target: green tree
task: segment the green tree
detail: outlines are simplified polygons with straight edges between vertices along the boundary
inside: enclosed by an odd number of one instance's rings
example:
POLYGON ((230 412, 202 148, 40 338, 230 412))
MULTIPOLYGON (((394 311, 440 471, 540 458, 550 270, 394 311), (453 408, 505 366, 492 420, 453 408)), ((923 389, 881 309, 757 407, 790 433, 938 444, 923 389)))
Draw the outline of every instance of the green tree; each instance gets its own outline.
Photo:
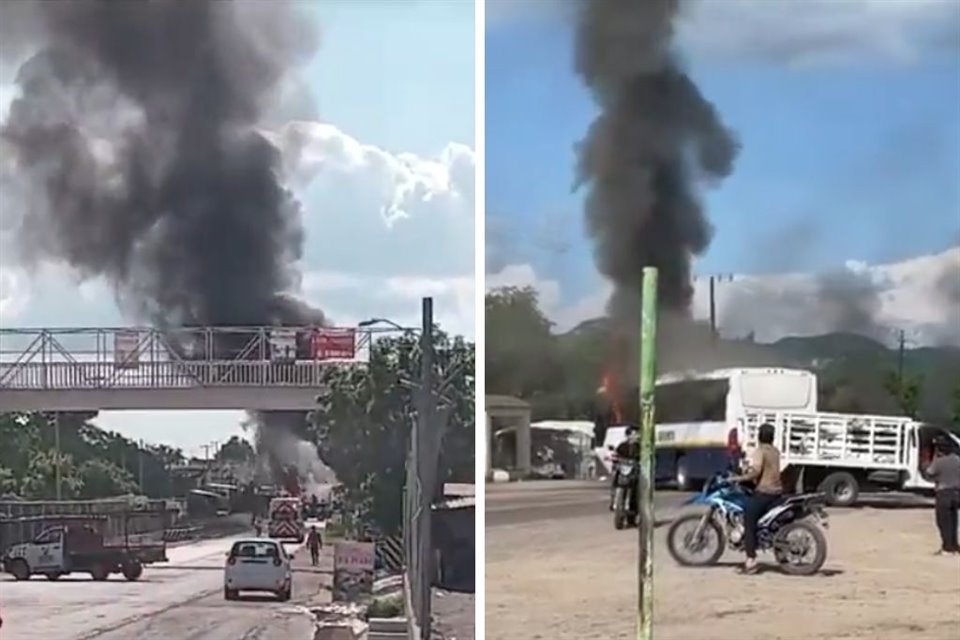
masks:
MULTIPOLYGON (((311 421, 312 437, 324 462, 333 470, 342 486, 340 492, 345 503, 359 512, 363 518, 389 534, 400 530, 402 518, 402 495, 405 478, 405 464, 411 428, 415 415, 413 384, 418 376, 419 358, 418 337, 409 334, 397 338, 381 339, 372 344, 369 363, 366 367, 332 369, 311 421)), ((438 331, 435 340, 437 378, 449 380, 443 400, 448 417, 441 453, 439 481, 473 478, 474 398, 474 347, 460 338, 452 340, 438 331)))
POLYGON ((493 290, 485 297, 486 375, 487 393, 512 395, 529 399, 536 394, 559 389, 562 385, 562 373, 556 339, 551 332, 552 324, 539 309, 537 292, 531 288, 506 287, 493 290))
POLYGON ((137 485, 131 476, 116 465, 104 459, 90 459, 81 464, 77 472, 82 482, 80 497, 84 499, 91 499, 124 495, 135 493, 138 489, 137 485))
POLYGON ((918 417, 922 397, 923 377, 919 375, 904 374, 900 375, 896 372, 889 372, 884 379, 883 385, 888 394, 896 401, 903 414, 912 418, 918 417))
POLYGON ((232 436, 219 450, 216 455, 217 462, 245 463, 255 461, 256 454, 251 444, 245 439, 238 436, 232 436))
POLYGON ((960 428, 960 384, 958 384, 952 394, 952 421, 955 427, 960 428))
POLYGON ((54 422, 51 416, 40 413, 13 412, 0 414, 0 467, 3 471, 0 492, 16 493, 26 497, 51 500, 56 494, 55 472, 56 424, 60 430, 59 440, 61 456, 61 493, 64 498, 70 497, 99 498, 137 491, 151 497, 173 496, 174 485, 170 470, 184 462, 182 451, 164 445, 143 447, 118 433, 101 430, 92 421, 96 413, 60 413, 54 422), (132 476, 139 478, 141 462, 143 467, 143 487, 138 487, 132 476))
POLYGON ((59 457, 61 498, 66 500, 78 498, 84 484, 71 455, 62 453, 58 456, 55 451, 36 451, 30 458, 26 472, 21 480, 19 493, 25 498, 37 500, 52 500, 57 498, 57 462, 59 457))
POLYGON ((17 492, 18 485, 17 479, 12 469, 0 466, 0 495, 4 495, 17 492))

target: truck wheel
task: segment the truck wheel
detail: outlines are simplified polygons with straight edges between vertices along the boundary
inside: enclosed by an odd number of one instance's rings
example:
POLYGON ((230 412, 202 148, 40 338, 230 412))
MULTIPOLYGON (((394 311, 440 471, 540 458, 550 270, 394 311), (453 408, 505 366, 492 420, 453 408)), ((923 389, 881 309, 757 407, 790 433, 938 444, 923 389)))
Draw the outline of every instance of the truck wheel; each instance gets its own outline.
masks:
POLYGON ((15 580, 20 581, 29 579, 31 574, 29 567, 24 559, 16 559, 9 562, 7 569, 10 574, 12 574, 15 580))
POLYGON ((50 581, 57 581, 64 574, 62 574, 58 572, 51 572, 45 574, 46 579, 50 581))
POLYGON ((135 581, 141 577, 143 572, 143 565, 138 561, 134 560, 123 565, 122 572, 125 578, 129 581, 135 581))
POLYGON ((847 472, 841 471, 829 474, 820 484, 818 488, 819 492, 825 494, 828 503, 832 506, 848 507, 853 505, 857 500, 860 490, 859 483, 853 475, 847 472))
POLYGON ((91 576, 94 581, 104 581, 108 579, 110 573, 106 565, 102 564, 97 564, 92 567, 90 571, 91 576))
POLYGON ((226 588, 224 590, 224 596, 225 600, 229 601, 233 601, 238 599, 238 591, 226 588))

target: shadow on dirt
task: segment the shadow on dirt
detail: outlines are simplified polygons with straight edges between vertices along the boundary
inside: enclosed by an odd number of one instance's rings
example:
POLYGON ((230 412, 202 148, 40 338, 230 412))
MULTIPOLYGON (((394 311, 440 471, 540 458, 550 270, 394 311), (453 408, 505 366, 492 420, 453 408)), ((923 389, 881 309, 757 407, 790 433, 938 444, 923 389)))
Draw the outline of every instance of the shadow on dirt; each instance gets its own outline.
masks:
POLYGON ((863 494, 852 507, 835 508, 836 512, 841 513, 846 510, 854 510, 867 508, 872 509, 897 510, 926 509, 932 509, 934 504, 933 498, 926 497, 913 494, 891 493, 863 494))
MULTIPOLYGON (((844 570, 836 568, 825 568, 810 576, 792 576, 781 569, 777 564, 760 560, 757 567, 757 572, 750 574, 743 574, 743 578, 769 574, 801 579, 806 578, 829 578, 845 574, 844 570)), ((684 569, 697 569, 716 570, 725 569, 739 574, 743 565, 743 560, 734 560, 722 560, 713 565, 698 567, 681 567, 684 569)))

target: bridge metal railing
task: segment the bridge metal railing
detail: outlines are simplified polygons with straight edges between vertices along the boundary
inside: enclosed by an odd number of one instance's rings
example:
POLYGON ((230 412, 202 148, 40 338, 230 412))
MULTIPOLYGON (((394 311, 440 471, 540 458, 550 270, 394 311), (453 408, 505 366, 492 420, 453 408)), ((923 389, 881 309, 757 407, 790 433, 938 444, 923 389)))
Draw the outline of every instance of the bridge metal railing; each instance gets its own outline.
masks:
POLYGON ((309 327, 258 327, 250 328, 207 327, 199 328, 164 330, 149 328, 22 329, 0 329, 0 388, 34 390, 151 388, 156 389, 180 389, 200 387, 316 387, 322 383, 331 366, 361 366, 367 361, 371 342, 382 328, 344 329, 309 327))

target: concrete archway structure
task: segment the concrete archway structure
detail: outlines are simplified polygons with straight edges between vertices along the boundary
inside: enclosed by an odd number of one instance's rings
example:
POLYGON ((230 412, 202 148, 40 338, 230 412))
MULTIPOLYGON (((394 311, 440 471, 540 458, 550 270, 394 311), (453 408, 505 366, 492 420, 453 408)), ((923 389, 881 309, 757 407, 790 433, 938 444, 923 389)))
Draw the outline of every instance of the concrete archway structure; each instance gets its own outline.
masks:
POLYGON ((531 473, 531 405, 527 402, 516 397, 501 395, 486 395, 485 400, 485 416, 487 445, 486 466, 486 476, 491 477, 493 470, 493 437, 496 431, 494 422, 515 428, 516 442, 514 468, 506 471, 515 472, 523 478, 531 473))

